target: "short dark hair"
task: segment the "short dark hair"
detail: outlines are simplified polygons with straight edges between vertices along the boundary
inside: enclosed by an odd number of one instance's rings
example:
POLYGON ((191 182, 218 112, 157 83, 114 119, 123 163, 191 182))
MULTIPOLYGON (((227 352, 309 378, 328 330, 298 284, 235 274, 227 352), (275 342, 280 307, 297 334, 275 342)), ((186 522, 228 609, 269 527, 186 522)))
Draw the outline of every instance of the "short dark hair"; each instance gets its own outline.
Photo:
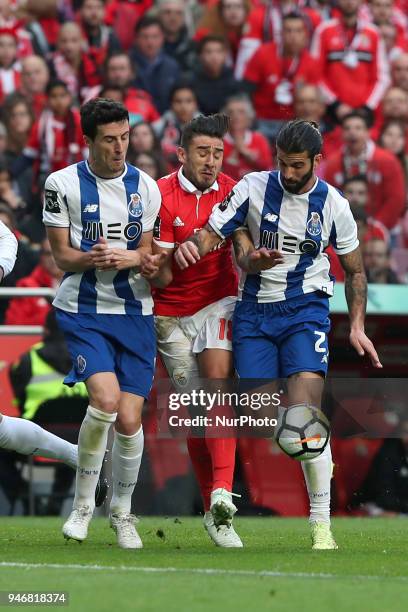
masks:
POLYGON ((109 123, 129 121, 129 113, 123 104, 113 100, 101 98, 94 98, 83 104, 80 110, 81 118, 81 125, 83 134, 93 140, 97 133, 97 129, 99 125, 104 125, 109 123))
POLYGON ((186 80, 184 81, 179 81, 174 85, 170 91, 169 96, 170 103, 172 102, 175 95, 178 91, 183 90, 188 90, 192 92, 197 102, 197 95, 195 90, 190 81, 186 80))
POLYGON ((370 120, 367 114, 364 110, 362 110, 356 109, 352 111, 343 116, 341 120, 341 126, 344 127, 345 122, 351 119, 357 118, 363 121, 367 129, 371 128, 370 127, 370 120))
POLYGON ((294 19, 301 20, 306 27, 305 19, 304 15, 301 12, 294 10, 281 17, 283 22, 294 19))
POLYGON ((229 126, 229 118, 223 114, 216 114, 208 116, 199 116, 193 119, 183 130, 181 138, 181 146, 186 150, 194 137, 199 135, 203 135, 222 139, 228 130, 229 126))
POLYGON ((365 184, 368 189, 368 179, 366 175, 364 174, 358 174, 353 176, 352 176, 345 179, 342 186, 343 191, 349 185, 356 182, 361 182, 365 184))
POLYGON ((70 93, 68 88, 67 83, 60 79, 51 79, 46 86, 45 92, 47 96, 49 96, 53 90, 60 87, 66 90, 66 92, 70 93))
POLYGON ((227 42, 225 38, 221 36, 217 35, 213 34, 215 35, 208 35, 203 37, 197 44, 196 50, 198 55, 200 55, 207 44, 214 43, 218 43, 224 47, 225 50, 227 47, 227 42))
POLYGON ((296 119, 285 124, 279 131, 276 141, 276 146, 286 153, 301 153, 306 151, 311 159, 316 155, 320 153, 323 145, 323 139, 316 122, 299 119, 296 119))
POLYGON ((163 33, 163 26, 161 22, 157 17, 148 15, 145 15, 137 22, 134 30, 135 34, 137 34, 142 30, 152 26, 157 26, 163 33))

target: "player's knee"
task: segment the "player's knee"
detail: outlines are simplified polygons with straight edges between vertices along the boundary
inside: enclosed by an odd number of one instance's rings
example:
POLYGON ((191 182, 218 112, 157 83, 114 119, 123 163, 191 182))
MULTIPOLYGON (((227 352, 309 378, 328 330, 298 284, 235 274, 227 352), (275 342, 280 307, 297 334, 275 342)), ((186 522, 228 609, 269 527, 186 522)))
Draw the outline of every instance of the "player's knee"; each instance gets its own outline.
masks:
POLYGON ((119 415, 115 425, 115 429, 120 433, 127 436, 134 435, 140 428, 142 424, 140 415, 125 414, 119 415))
POLYGON ((112 413, 118 412, 119 408, 120 397, 120 393, 106 391, 94 392, 90 398, 90 404, 95 407, 105 412, 112 413))

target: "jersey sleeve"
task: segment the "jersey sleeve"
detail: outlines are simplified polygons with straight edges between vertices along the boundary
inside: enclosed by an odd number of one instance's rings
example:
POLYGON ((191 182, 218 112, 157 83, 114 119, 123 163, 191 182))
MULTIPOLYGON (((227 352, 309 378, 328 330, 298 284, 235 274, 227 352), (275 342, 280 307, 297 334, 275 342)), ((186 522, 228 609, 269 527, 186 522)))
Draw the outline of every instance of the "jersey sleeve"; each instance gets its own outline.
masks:
POLYGON ((234 231, 246 225, 249 205, 249 186, 247 178, 245 177, 239 181, 221 203, 215 206, 208 222, 211 227, 220 237, 225 238, 229 237, 234 231))
POLYGON ((163 200, 159 213, 156 220, 153 235, 155 243, 162 248, 166 248, 170 249, 175 247, 176 243, 175 234, 174 235, 173 216, 168 207, 166 200, 163 200))
POLYGON ((353 251, 360 245, 357 236, 357 226, 352 214, 348 201, 339 195, 339 197, 335 200, 333 208, 333 217, 329 243, 333 245, 336 254, 340 255, 344 255, 353 251))
POLYGON ((153 230, 157 216, 158 215, 161 203, 161 194, 156 182, 152 180, 148 185, 148 191, 149 197, 147 206, 145 212, 143 216, 143 232, 149 232, 153 230))
POLYGON ((14 266, 16 260, 17 252, 18 245, 17 240, 14 235, 3 222, 0 221, 0 267, 2 268, 4 276, 8 275, 12 270, 14 266))
POLYGON ((70 226, 70 220, 65 191, 63 184, 55 175, 51 174, 45 182, 44 193, 43 219, 44 225, 52 227, 63 227, 65 228, 70 226))

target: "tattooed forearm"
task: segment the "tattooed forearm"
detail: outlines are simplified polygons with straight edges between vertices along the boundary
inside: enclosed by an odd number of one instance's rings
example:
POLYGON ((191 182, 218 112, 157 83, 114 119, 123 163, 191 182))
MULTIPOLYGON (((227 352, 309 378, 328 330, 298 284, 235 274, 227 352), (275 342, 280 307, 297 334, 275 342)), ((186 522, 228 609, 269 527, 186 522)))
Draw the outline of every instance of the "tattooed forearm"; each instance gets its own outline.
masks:
POLYGON ((363 326, 365 317, 367 300, 367 282, 360 251, 361 250, 357 249, 349 254, 340 256, 341 263, 345 272, 345 293, 348 307, 351 326, 356 325, 363 326))
POLYGON ((247 229, 239 229, 234 232, 232 236, 232 240, 234 249, 235 257, 238 265, 244 270, 248 272, 252 271, 251 270, 250 263, 248 256, 255 248, 251 238, 247 229))
POLYGON ((222 239, 220 236, 218 236, 211 226, 208 223, 204 228, 199 231, 188 238, 188 241, 193 242, 197 246, 200 256, 204 256, 206 254, 218 244, 222 239))

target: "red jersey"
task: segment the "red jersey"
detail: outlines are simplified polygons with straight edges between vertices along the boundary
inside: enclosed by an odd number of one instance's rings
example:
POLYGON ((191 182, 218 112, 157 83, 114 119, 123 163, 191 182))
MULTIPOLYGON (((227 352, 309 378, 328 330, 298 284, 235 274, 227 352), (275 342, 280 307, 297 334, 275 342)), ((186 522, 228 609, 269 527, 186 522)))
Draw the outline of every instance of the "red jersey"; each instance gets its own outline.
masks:
MULTIPOLYGON (((173 280, 165 289, 154 289, 155 314, 166 316, 191 316, 203 308, 225 297, 237 295, 238 279, 233 263, 231 251, 231 241, 222 242, 196 264, 182 271, 173 261, 173 280)), ((223 200, 229 193, 235 184, 231 178, 221 172, 212 187, 203 192, 199 191, 182 173, 182 169, 158 180, 157 182, 162 196, 162 203, 154 232, 154 240, 160 247, 172 249, 205 226, 215 205, 223 200)))
MULTIPOLYGON (((5 318, 6 325, 43 325, 47 315, 51 308, 49 301, 43 297, 27 297, 23 298, 13 298, 10 302, 6 311, 5 318)), ((42 287, 56 288, 58 285, 58 281, 51 277, 47 271, 41 265, 37 265, 30 275, 19 280, 16 284, 17 287, 33 288, 42 287)))
POLYGON ((159 119, 160 116, 153 103, 152 98, 149 93, 141 89, 131 88, 127 88, 125 95, 124 103, 129 113, 130 126, 132 126, 140 121, 145 121, 151 123, 159 119))
POLYGON ((254 160, 252 161, 237 152, 235 148, 233 139, 228 133, 224 138, 224 152, 223 171, 234 179, 238 181, 249 172, 261 170, 269 170, 273 168, 272 152, 268 140, 260 132, 247 130, 244 137, 244 142, 246 146, 255 156, 254 160))
POLYGON ((256 88, 252 96, 257 117, 261 119, 290 119, 294 117, 293 104, 293 91, 296 84, 301 82, 313 84, 317 82, 319 65, 317 61, 310 56, 309 52, 305 50, 296 58, 285 58, 279 55, 275 42, 269 42, 261 45, 252 57, 247 66, 244 75, 244 79, 254 84, 256 88))
POLYGON ((367 207, 367 214, 377 220, 382 222, 388 229, 392 229, 397 223, 405 208, 405 181, 403 171, 400 163, 392 153, 375 145, 372 141, 368 141, 366 158, 355 163, 351 160, 350 167, 346 167, 344 149, 336 153, 327 160, 324 176, 326 181, 341 189, 345 178, 359 174, 365 174, 368 180, 369 196, 367 207))
POLYGON ((375 27, 360 21, 356 29, 347 29, 339 19, 333 19, 319 25, 315 32, 311 47, 312 56, 320 62, 319 73, 321 77, 320 87, 327 103, 331 104, 337 101, 355 108, 362 106, 367 106, 372 109, 376 109, 384 94, 389 84, 388 65, 383 42, 380 40, 378 31, 375 27))

